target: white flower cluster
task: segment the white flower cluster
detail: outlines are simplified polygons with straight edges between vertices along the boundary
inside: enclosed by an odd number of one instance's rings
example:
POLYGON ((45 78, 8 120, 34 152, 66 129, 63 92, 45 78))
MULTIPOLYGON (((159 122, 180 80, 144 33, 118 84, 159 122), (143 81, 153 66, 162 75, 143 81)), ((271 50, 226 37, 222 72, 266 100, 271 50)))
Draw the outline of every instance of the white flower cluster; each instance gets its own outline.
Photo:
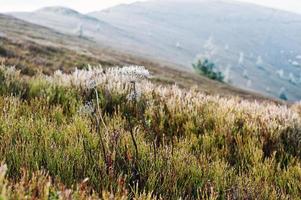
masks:
POLYGON ((88 70, 83 70, 75 69, 75 71, 74 72, 70 74, 66 74, 59 70, 55 72, 53 76, 48 76, 47 79, 50 82, 54 84, 65 86, 78 87, 89 87, 93 81, 94 82, 97 78, 97 80, 101 80, 101 77, 103 77, 104 72, 101 66, 93 68, 89 66, 88 70))
POLYGON ((301 101, 297 103, 295 103, 292 107, 292 109, 297 112, 300 116, 301 118, 301 101))
POLYGON ((47 80, 52 83, 65 86, 85 88, 91 89, 101 85, 111 89, 116 86, 121 87, 125 83, 129 83, 132 81, 141 81, 150 77, 149 71, 142 66, 137 66, 115 67, 109 68, 104 70, 101 66, 97 67, 93 67, 89 66, 88 69, 84 69, 82 70, 76 69, 73 73, 69 74, 65 74, 60 71, 56 71, 53 76, 47 77, 47 80))
POLYGON ((112 74, 117 74, 121 76, 126 76, 124 77, 132 78, 134 80, 139 79, 143 79, 151 77, 149 71, 142 66, 125 66, 127 67, 117 68, 109 68, 107 71, 112 74))
MULTIPOLYGON (((249 127, 258 127, 260 124, 268 129, 278 133, 277 130, 285 130, 285 128, 297 125, 301 127, 301 118, 296 111, 284 105, 283 106, 268 102, 253 102, 236 98, 223 98, 216 96, 208 96, 196 91, 187 91, 174 87, 172 89, 168 88, 156 90, 163 98, 171 112, 186 114, 190 116, 198 116, 199 111, 200 111, 209 104, 214 106, 209 107, 214 108, 213 115, 220 118, 223 121, 227 121, 227 124, 233 124, 238 115, 242 115, 249 127)), ((228 127, 221 127, 226 132, 228 127)), ((261 132, 257 130, 257 134, 261 132)))
POLYGON ((15 70, 17 69, 13 66, 14 67, 7 67, 3 65, 0 65, 0 70, 4 73, 4 77, 5 76, 7 81, 11 81, 17 79, 18 79, 19 75, 20 77, 20 72, 19 70, 15 70))
POLYGON ((92 102, 87 102, 85 105, 79 108, 78 113, 85 115, 89 115, 93 113, 94 111, 95 110, 92 102))
MULTIPOLYGON (((279 105, 269 102, 253 102, 234 97, 230 98, 224 98, 217 96, 208 96, 194 89, 188 90, 182 89, 175 85, 171 86, 157 85, 146 79, 140 79, 143 77, 149 77, 149 73, 145 68, 141 67, 110 68, 105 70, 100 67, 96 68, 91 67, 86 70, 77 70, 69 75, 58 71, 52 76, 46 79, 52 84, 57 84, 69 87, 76 87, 80 89, 99 87, 111 93, 122 94, 127 95, 128 100, 138 99, 141 95, 148 100, 149 107, 158 106, 152 101, 155 94, 160 100, 165 102, 171 112, 186 114, 190 116, 196 115, 200 112, 210 104, 214 110, 212 114, 220 117, 220 120, 227 120, 229 123, 236 119, 238 114, 243 115, 248 119, 246 123, 256 124, 261 123, 266 125, 269 130, 279 130, 297 123, 301 127, 301 120, 300 115, 301 111, 301 103, 296 104, 293 108, 283 105, 279 105), (133 81, 134 76, 137 81, 133 81)), ((82 108, 82 112, 89 113, 93 111, 91 104, 87 104, 82 108)), ((14 68, 9 68, 5 73, 14 75, 14 68)), ((46 78, 42 76, 37 78, 46 78)))

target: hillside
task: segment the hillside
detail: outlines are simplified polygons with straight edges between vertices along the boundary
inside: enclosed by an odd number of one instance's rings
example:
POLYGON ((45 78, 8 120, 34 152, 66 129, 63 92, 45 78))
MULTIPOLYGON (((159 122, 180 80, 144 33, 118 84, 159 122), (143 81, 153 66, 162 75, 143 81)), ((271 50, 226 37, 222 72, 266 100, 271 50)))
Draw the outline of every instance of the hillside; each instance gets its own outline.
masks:
POLYGON ((166 0, 162 1, 149 1, 117 6, 106 10, 90 13, 86 15, 64 8, 70 12, 62 12, 57 8, 47 8, 30 13, 11 13, 17 17, 38 24, 47 26, 61 32, 79 35, 78 27, 81 27, 80 35, 86 37, 99 43, 104 44, 152 59, 158 59, 163 60, 186 72, 191 70, 191 63, 197 59, 207 57, 217 64, 226 76, 226 80, 232 85, 252 91, 257 91, 270 96, 279 97, 280 93, 285 93, 289 100, 300 100, 301 73, 300 60, 301 48, 300 29, 301 16, 299 15, 244 3, 235 3, 228 1, 210 0, 171 1, 166 0))
POLYGON ((300 88, 301 84, 301 62, 298 58, 301 53, 301 39, 298 35, 301 31, 301 16, 295 14, 237 2, 225 1, 192 1, 166 1, 150 1, 119 6, 102 11, 90 13, 89 15, 102 20, 133 34, 137 38, 148 44, 154 44, 151 49, 161 56, 169 60, 173 60, 187 67, 198 58, 208 58, 215 62, 226 75, 226 79, 234 85, 247 89, 259 91, 266 94, 278 97, 282 87, 290 100, 301 100, 300 88))
POLYGON ((58 69, 68 72, 73 71, 75 67, 82 68, 88 64, 95 65, 102 64, 104 67, 118 65, 126 65, 130 64, 147 66, 152 73, 154 81, 167 84, 176 84, 181 87, 188 88, 196 86, 198 90, 202 91, 208 94, 217 94, 223 96, 239 96, 247 99, 266 100, 274 100, 270 98, 254 93, 241 90, 226 84, 222 84, 194 74, 195 73, 184 72, 176 70, 177 66, 172 65, 169 63, 154 59, 150 60, 144 57, 130 54, 126 52, 107 47, 105 44, 101 46, 88 39, 59 33, 51 29, 36 25, 5 15, 0 15, 0 41, 1 45, 0 58, 3 64, 10 66, 15 66, 24 73, 33 76, 36 72, 41 71, 47 74, 51 74, 58 69))
POLYGON ((29 78, 12 68, 0 65, 0 159, 7 163, 0 166, 0 198, 5 199, 22 199, 25 195, 31 199, 110 199, 184 199, 298 199, 301 194, 301 154, 300 150, 301 118, 301 105, 297 104, 290 108, 269 102, 256 103, 236 98, 223 98, 205 95, 195 90, 185 90, 175 86, 166 86, 154 84, 149 81, 150 74, 144 67, 102 68, 97 67, 84 70, 77 70, 70 74, 65 74, 59 71, 52 76, 39 75, 29 78))
POLYGON ((93 17, 86 15, 84 15, 74 10, 68 8, 60 7, 47 7, 38 10, 32 13, 12 13, 12 15, 21 19, 37 24, 44 25, 55 30, 57 30, 64 33, 71 34, 81 37, 88 37, 93 38, 97 37, 99 40, 103 41, 107 40, 111 45, 115 41, 125 40, 128 36, 124 32, 113 26, 107 23, 93 17))
MULTIPOLYGON (((203 199, 213 200, 224 199, 238 200, 253 199, 301 199, 301 102, 289 103, 236 88, 225 83, 214 81, 192 72, 180 70, 184 66, 171 63, 158 57, 154 58, 113 46, 106 42, 96 41, 84 34, 77 34, 68 33, 0 14, 0 200, 32 199, 39 200, 87 200, 112 200, 203 199)), ((51 16, 69 16, 70 24, 76 25, 73 20, 94 21, 102 24, 109 29, 118 27, 107 22, 98 20, 69 9, 58 7, 49 7, 35 12, 51 16)), ((128 33, 122 31, 121 38, 128 33)))

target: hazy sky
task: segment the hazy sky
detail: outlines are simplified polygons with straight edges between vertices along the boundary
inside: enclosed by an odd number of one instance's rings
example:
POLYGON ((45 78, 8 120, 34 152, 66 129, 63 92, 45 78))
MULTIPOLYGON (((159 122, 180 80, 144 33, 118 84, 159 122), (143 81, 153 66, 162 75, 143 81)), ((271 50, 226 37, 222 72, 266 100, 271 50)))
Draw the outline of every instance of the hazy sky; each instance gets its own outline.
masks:
MULTIPOLYGON (((49 6, 64 6, 69 7, 84 13, 92 11, 104 9, 109 7, 123 3, 132 3, 138 0, 79 0, 23 0, 0 0, 0 12, 19 11, 31 11, 42 7, 49 6)), ((301 15, 301 0, 240 0, 238 1, 249 2, 254 3, 270 7, 276 8, 293 12, 300 13, 301 15)))
POLYGON ((289 11, 301 14, 301 0, 240 0, 238 1, 254 3, 261 5, 278 9, 289 11))

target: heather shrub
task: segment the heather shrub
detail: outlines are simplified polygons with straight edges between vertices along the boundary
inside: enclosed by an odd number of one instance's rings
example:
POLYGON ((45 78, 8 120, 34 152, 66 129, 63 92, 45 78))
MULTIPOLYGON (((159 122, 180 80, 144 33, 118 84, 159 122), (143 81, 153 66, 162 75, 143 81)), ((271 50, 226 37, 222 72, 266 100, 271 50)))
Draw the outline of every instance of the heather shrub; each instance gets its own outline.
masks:
MULTIPOLYGON (((71 189, 67 187, 57 180, 53 180, 46 172, 42 171, 38 171, 32 174, 29 174, 28 171, 24 170, 20 179, 18 182, 13 182, 6 177, 7 167, 6 165, 0 165, 0 198, 3 199, 63 199, 73 199, 78 200, 87 199, 96 200, 101 199, 105 200, 114 199, 128 199, 128 191, 124 187, 122 180, 120 179, 118 183, 118 189, 115 194, 111 191, 103 191, 102 194, 98 195, 86 184, 90 179, 85 179, 78 183, 71 189)), ((145 200, 149 200, 154 199, 151 193, 148 194, 144 193, 134 193, 133 199, 145 200)))
POLYGON ((301 117, 301 102, 294 104, 292 108, 294 109, 292 110, 295 110, 301 117))
POLYGON ((300 149, 301 119, 298 113, 298 104, 291 108, 284 105, 277 105, 271 102, 253 102, 235 98, 223 98, 216 96, 208 96, 197 91, 181 89, 176 86, 165 86, 153 84, 149 79, 150 75, 145 68, 136 66, 104 69, 100 67, 76 70, 68 75, 58 71, 52 76, 39 75, 32 77, 23 77, 15 70, 2 66, 0 70, 3 84, 0 97, 0 159, 7 164, 6 176, 0 175, 0 193, 4 198, 17 199, 25 194, 38 199, 49 199, 71 198, 75 199, 98 198, 108 199, 114 196, 118 199, 149 199, 153 198, 174 199, 182 198, 187 199, 298 199, 301 194, 301 157, 300 149), (18 83, 19 87, 10 87, 11 82, 18 83))

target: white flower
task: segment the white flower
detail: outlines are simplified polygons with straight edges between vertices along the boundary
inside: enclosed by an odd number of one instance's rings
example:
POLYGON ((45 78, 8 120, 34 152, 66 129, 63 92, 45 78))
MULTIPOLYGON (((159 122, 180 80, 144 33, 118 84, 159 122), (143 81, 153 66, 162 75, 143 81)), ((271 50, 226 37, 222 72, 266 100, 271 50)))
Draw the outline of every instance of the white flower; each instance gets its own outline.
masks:
POLYGON ((6 164, 2 165, 0 167, 0 177, 1 175, 1 174, 5 174, 7 172, 8 168, 6 164))
POLYGON ((97 87, 97 85, 96 81, 92 79, 93 80, 88 80, 86 86, 88 89, 92 89, 96 87, 97 87))
POLYGON ((106 85, 109 89, 114 85, 120 85, 117 87, 121 87, 124 83, 128 83, 131 81, 140 81, 146 79, 150 77, 149 71, 142 66, 137 66, 115 67, 109 68, 105 70, 100 66, 92 68, 94 67, 89 66, 89 68, 82 70, 76 69, 73 73, 69 74, 65 74, 60 71, 56 71, 53 76, 47 77, 47 81, 57 85, 60 85, 72 87, 78 87, 90 89, 94 88, 100 85, 106 85))
POLYGON ((86 114, 88 115, 93 113, 94 111, 94 107, 92 102, 89 102, 87 103, 78 110, 78 113, 85 115, 86 114))
POLYGON ((118 75, 124 76, 130 78, 137 79, 149 78, 150 76, 150 75, 149 71, 142 66, 125 66, 127 67, 117 68, 111 68, 107 71, 110 73, 116 73, 118 75))

